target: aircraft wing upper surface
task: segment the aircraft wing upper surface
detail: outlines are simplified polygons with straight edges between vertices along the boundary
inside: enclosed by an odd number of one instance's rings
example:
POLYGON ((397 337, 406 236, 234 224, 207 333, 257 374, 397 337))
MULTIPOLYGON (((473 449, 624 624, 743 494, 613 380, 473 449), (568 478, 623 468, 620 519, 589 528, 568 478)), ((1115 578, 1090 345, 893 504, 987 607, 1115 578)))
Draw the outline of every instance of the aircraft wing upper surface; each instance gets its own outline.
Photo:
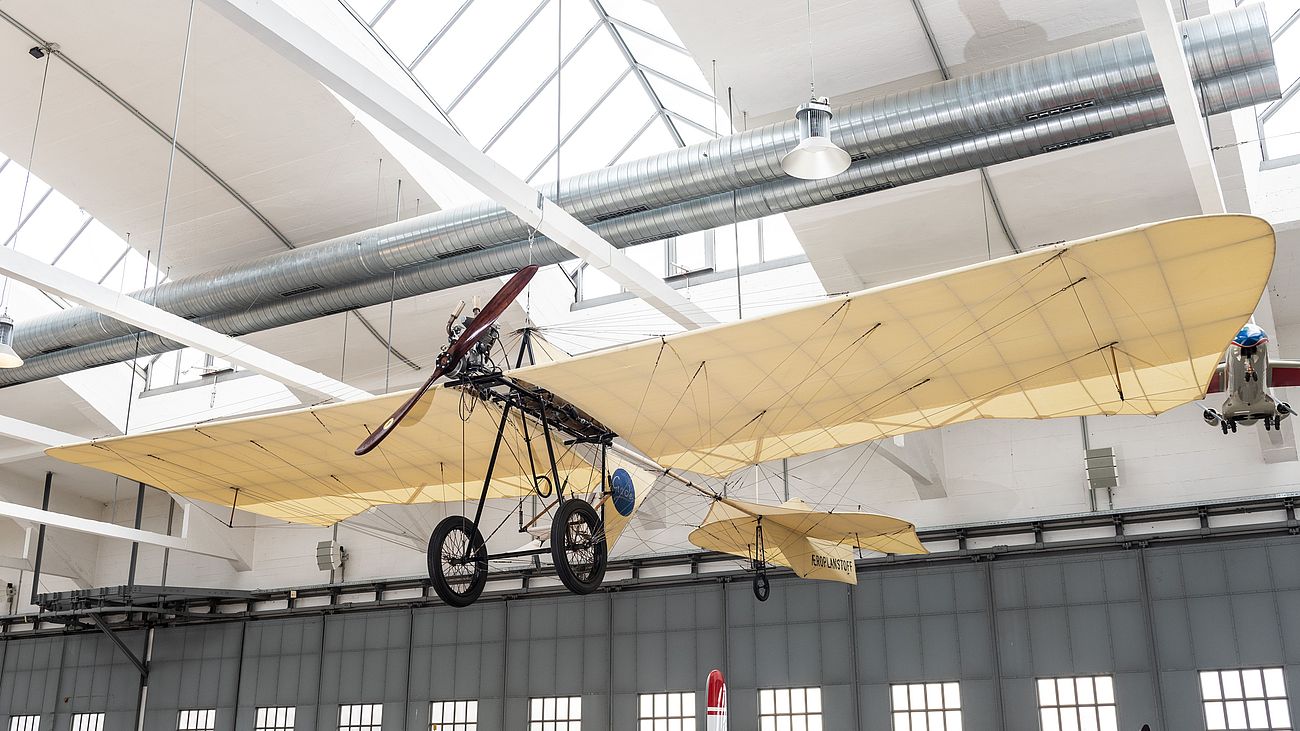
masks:
MULTIPOLYGON (((468 396, 463 404, 461 391, 439 387, 433 390, 428 412, 420 419, 409 419, 365 458, 352 455, 356 445, 410 395, 411 391, 261 416, 213 422, 48 449, 49 456, 117 474, 187 497, 294 522, 328 525, 377 505, 478 499, 501 417, 500 407, 468 396)), ((498 459, 489 497, 514 497, 529 493, 532 484, 522 440, 516 437, 498 459)), ((554 444, 561 472, 589 471, 591 466, 556 440, 554 444)), ((535 433, 531 444, 537 464, 546 464, 545 440, 535 433)), ((515 437, 520 429, 515 410, 507 427, 515 437)))
POLYGON ((1202 397, 1228 342, 1253 311, 1269 277, 1274 256, 1274 233, 1268 222, 1249 216, 1216 214, 1147 225, 1076 242, 1042 247, 1014 256, 836 298, 807 307, 624 346, 514 372, 514 377, 546 388, 582 408, 662 465, 720 477, 747 465, 980 418, 1047 418, 1083 415, 1156 414, 1202 397))
MULTIPOLYGON (((676 335, 514 371, 511 376, 545 387, 587 412, 662 465, 723 477, 741 466, 979 418, 1040 418, 1092 414, 1155 414, 1203 396, 1226 344, 1256 305, 1272 268, 1273 229, 1259 218, 1229 215, 1188 218, 1136 228, 836 298, 790 311, 676 335)), ((50 456, 125 476, 185 496, 296 522, 330 524, 374 505, 478 498, 500 417, 500 408, 475 400, 471 411, 458 391, 437 387, 425 417, 401 428, 366 458, 352 456, 355 446, 409 396, 409 392, 264 416, 237 419, 53 448, 50 456)), ((491 497, 517 497, 531 489, 526 453, 517 447, 497 463, 491 497)), ((594 469, 575 452, 556 445, 562 472, 594 469)), ((532 440, 537 462, 545 463, 545 441, 532 440)))

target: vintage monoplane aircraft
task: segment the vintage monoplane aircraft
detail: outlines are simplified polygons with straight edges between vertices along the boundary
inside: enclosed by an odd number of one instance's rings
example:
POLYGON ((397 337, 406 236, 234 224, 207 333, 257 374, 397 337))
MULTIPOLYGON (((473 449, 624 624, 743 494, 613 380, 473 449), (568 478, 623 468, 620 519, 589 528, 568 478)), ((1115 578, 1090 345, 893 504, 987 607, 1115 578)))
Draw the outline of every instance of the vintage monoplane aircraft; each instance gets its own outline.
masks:
POLYGON ((295 522, 328 525, 378 505, 462 501, 462 509, 436 526, 427 549, 432 585, 447 603, 463 607, 476 599, 487 581, 488 559, 551 553, 560 580, 573 592, 591 592, 602 582, 608 551, 657 478, 670 477, 713 501, 708 516, 691 536, 699 544, 751 560, 756 594, 765 599, 767 564, 788 565, 798 576, 856 582, 853 549, 923 553, 911 523, 885 516, 814 509, 797 502, 773 507, 731 499, 697 483, 760 463, 983 418, 1021 419, 1124 414, 1153 415, 1204 397, 1227 342, 1252 314, 1272 269, 1275 235, 1267 222, 1247 216, 1217 214, 1151 224, 851 294, 796 309, 525 367, 502 369, 480 347, 497 317, 536 271, 523 269, 456 334, 427 384, 412 392, 48 449, 54 457, 122 475, 185 496, 295 522), (519 531, 529 533, 550 514, 549 547, 488 555, 483 504, 495 497, 519 500, 519 531), (525 522, 525 502, 539 506, 525 522))
POLYGON ((1257 422, 1262 423, 1265 430, 1280 429, 1282 420, 1295 412, 1288 403, 1277 400, 1270 392, 1271 387, 1300 386, 1300 362, 1269 359, 1269 339, 1267 333, 1254 323, 1247 323, 1236 334, 1224 354, 1224 361, 1218 368, 1206 393, 1226 392, 1227 396, 1219 409, 1208 408, 1202 413, 1207 424, 1221 428, 1223 434, 1237 431, 1238 425, 1251 425, 1257 422))

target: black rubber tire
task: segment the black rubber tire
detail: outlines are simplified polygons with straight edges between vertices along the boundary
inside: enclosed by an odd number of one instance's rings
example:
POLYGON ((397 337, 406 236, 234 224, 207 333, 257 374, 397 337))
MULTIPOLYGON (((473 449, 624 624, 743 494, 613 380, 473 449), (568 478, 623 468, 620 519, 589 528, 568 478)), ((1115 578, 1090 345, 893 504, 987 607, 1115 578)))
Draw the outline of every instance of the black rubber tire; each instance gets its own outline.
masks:
POLYGON ((757 601, 764 602, 770 597, 771 588, 770 581, 765 571, 756 572, 753 582, 753 591, 757 601))
POLYGON ((473 603, 480 595, 486 585, 488 564, 488 552, 481 534, 467 517, 458 515, 445 518, 435 528, 430 538, 427 557, 430 578, 436 593, 447 604, 454 607, 466 607, 473 603), (469 572, 450 574, 449 570, 458 567, 469 567, 469 572), (463 559, 458 562, 444 561, 444 557, 450 559, 463 559))
POLYGON ((607 544, 601 519, 590 503, 580 498, 570 498, 562 503, 557 510, 552 523, 551 538, 551 551, 557 574, 562 583, 573 593, 583 595, 592 593, 601 585, 607 568, 608 556, 607 544))

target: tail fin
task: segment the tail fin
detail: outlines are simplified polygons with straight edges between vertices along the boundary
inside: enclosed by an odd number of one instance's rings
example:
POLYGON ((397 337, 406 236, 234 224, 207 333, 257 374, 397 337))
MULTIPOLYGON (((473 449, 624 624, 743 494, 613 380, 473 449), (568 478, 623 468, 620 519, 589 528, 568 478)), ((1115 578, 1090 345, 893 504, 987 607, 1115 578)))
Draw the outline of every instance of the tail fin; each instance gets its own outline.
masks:
POLYGON ((726 687, 722 672, 717 669, 712 669, 708 675, 707 686, 706 731, 727 731, 727 698, 726 687))

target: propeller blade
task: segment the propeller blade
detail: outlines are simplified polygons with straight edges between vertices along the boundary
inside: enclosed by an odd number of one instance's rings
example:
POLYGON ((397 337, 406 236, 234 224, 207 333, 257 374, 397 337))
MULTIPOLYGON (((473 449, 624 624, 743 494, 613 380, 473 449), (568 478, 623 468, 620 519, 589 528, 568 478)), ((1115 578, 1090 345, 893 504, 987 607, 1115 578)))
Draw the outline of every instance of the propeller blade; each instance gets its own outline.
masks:
POLYGON ((421 387, 388 418, 380 427, 372 432, 354 451, 355 456, 362 456, 368 453, 380 444, 387 436, 407 416, 420 400, 432 387, 435 382, 444 375, 447 370, 445 366, 439 365, 421 387))
POLYGON ((443 357, 439 359, 438 366, 424 384, 379 427, 372 432, 354 451, 355 455, 362 456, 373 450, 406 418, 439 378, 453 370, 470 350, 488 331, 491 326, 525 288, 539 269, 538 265, 528 265, 514 274, 469 323, 465 330, 443 357))
POLYGON ((517 272, 482 308, 466 327, 465 331, 450 348, 448 355, 449 368, 463 358, 524 289, 539 269, 538 265, 528 265, 517 272))

